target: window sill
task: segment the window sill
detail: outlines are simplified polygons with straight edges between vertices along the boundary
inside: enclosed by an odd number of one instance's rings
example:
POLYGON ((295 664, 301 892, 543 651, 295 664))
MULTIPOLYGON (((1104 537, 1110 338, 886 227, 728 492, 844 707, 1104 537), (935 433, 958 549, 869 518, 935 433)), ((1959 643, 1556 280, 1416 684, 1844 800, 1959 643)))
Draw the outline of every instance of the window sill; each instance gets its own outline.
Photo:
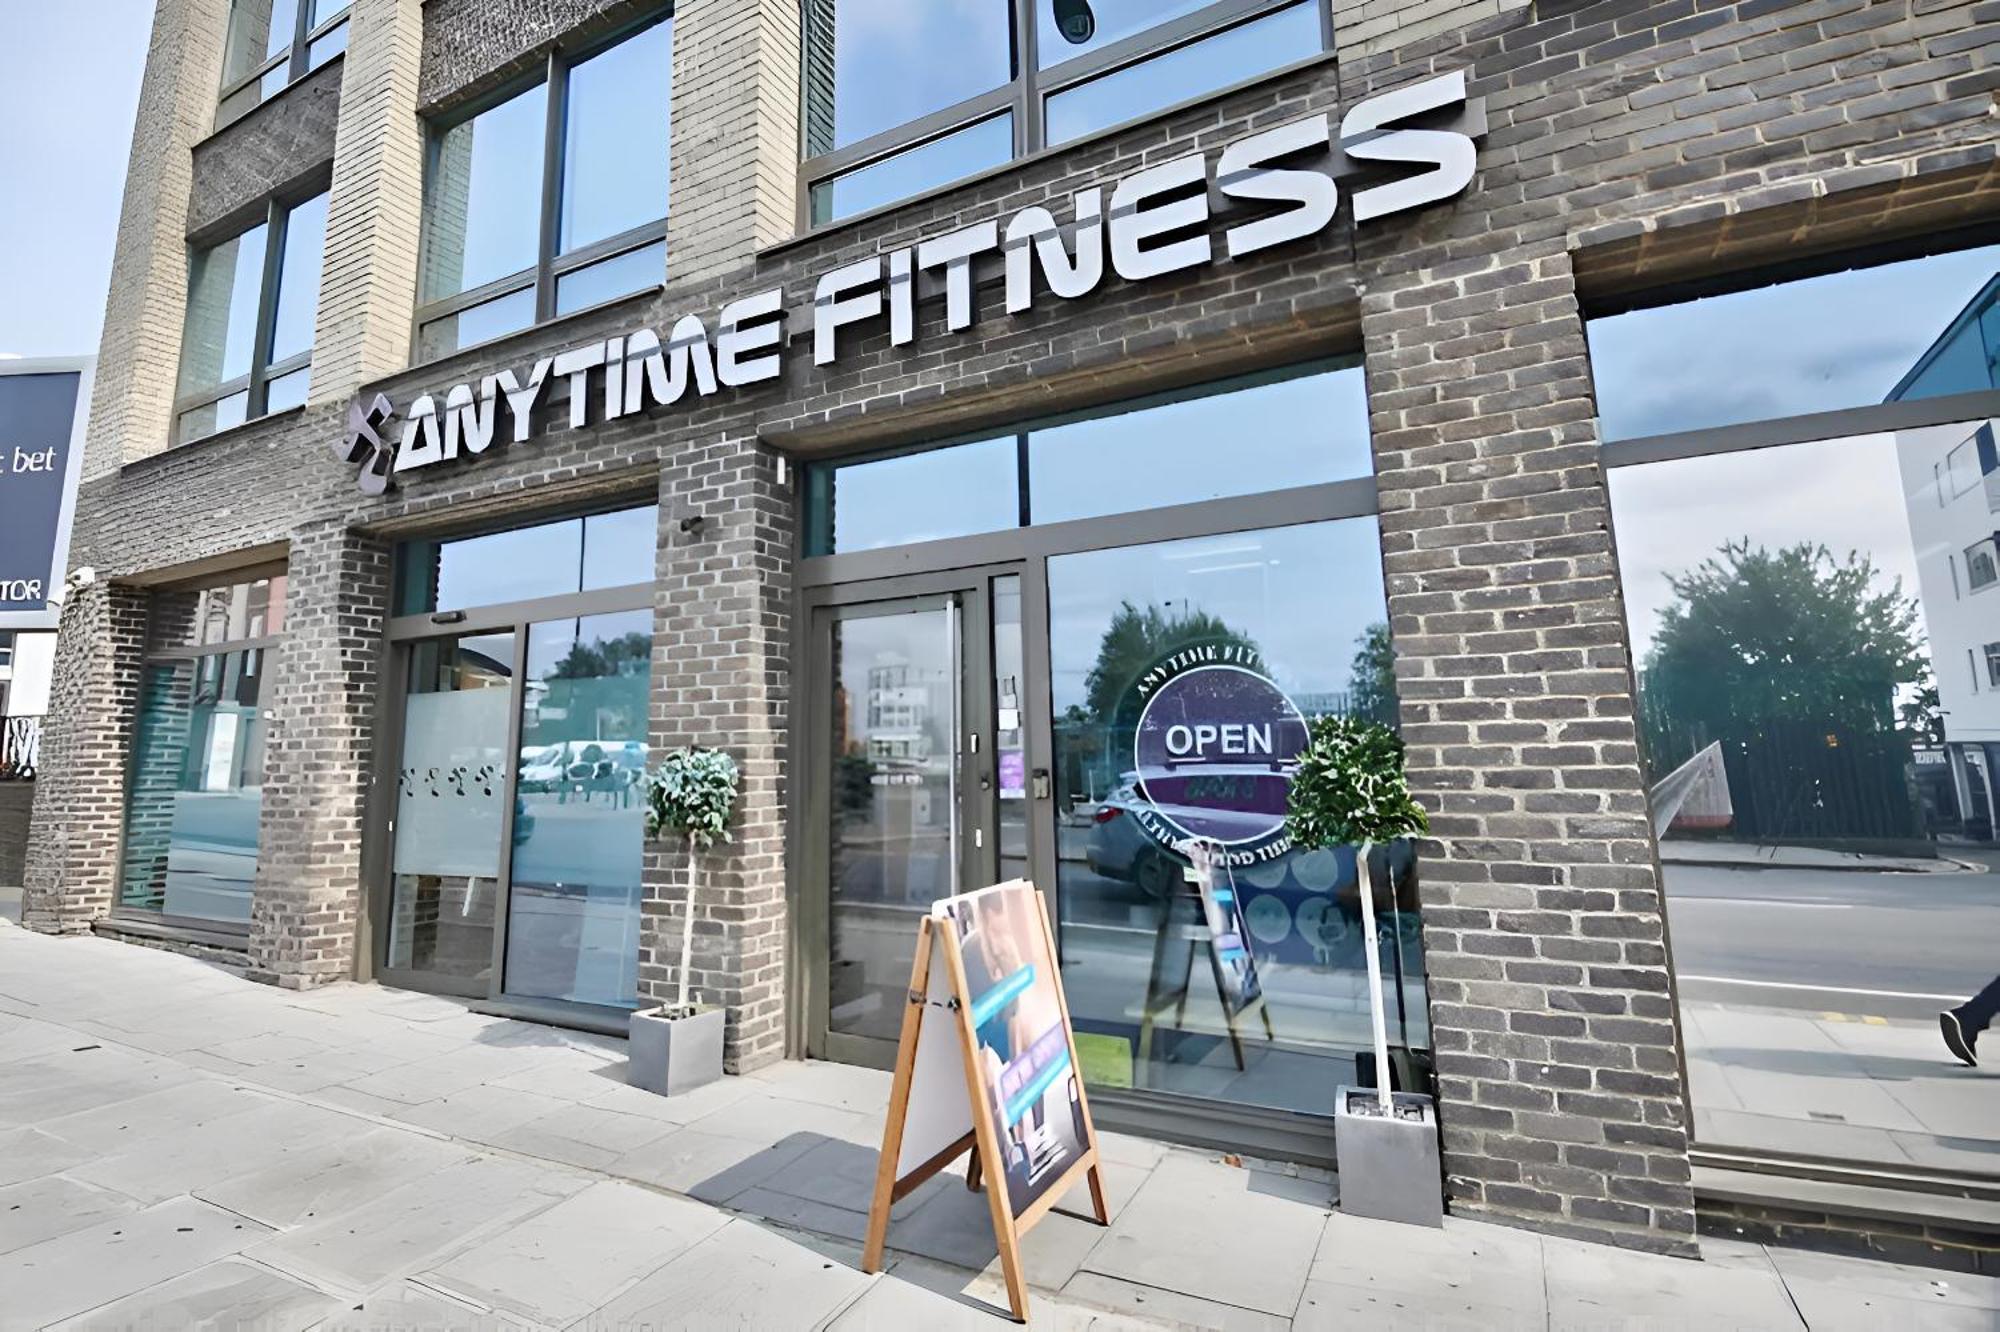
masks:
POLYGON ((1207 93, 1201 94, 1056 145, 1052 145, 902 199, 815 227, 809 224, 793 236, 764 247, 757 252, 757 259, 784 254, 805 244, 836 236, 851 228, 928 203, 1011 172, 1022 171, 1064 155, 1076 153, 1166 119, 1216 103, 1271 82, 1336 63, 1336 51, 1325 50, 1207 93))
POLYGON ((235 440, 275 424, 290 424, 305 414, 306 404, 296 406, 255 418, 182 444, 173 444, 157 453, 121 464, 120 475, 138 472, 164 459, 179 457, 219 441, 235 440))
POLYGON ((249 924, 170 916, 141 908, 117 907, 96 925, 98 932, 206 947, 235 952, 247 952, 250 933, 249 924))

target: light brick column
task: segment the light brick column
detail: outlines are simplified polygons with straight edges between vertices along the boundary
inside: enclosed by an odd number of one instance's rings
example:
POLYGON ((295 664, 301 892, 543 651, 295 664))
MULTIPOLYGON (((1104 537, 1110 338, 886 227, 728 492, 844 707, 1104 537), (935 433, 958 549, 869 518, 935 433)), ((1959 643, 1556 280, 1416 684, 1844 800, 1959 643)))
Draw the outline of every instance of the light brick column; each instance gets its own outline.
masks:
POLYGON ((372 767, 374 715, 381 692, 379 667, 389 598, 390 557, 387 545, 332 524, 295 534, 290 555, 284 637, 261 700, 268 720, 257 872, 253 891, 250 978, 300 990, 352 976, 363 905, 362 817, 372 767))
POLYGON ((148 599, 137 589, 101 583, 70 590, 62 607, 56 661, 40 751, 25 875, 24 925, 46 933, 84 932, 107 913, 117 893, 129 743, 138 705, 148 599))
MULTIPOLYGON (((784 1056, 788 918, 785 871, 785 738, 790 642, 789 570, 792 524, 791 496, 775 484, 771 462, 748 438, 682 446, 662 468, 650 735, 655 755, 689 743, 726 749, 742 767, 743 791, 730 841, 702 855, 699 864, 692 991, 703 1001, 729 1008, 724 1065, 736 1073, 775 1062, 784 1056), (698 533, 681 532, 681 519, 698 514, 706 520, 698 533)), ((686 889, 685 850, 648 847, 639 962, 640 995, 668 1001, 676 991, 686 889)))
POLYGON ((722 273, 748 263, 758 248, 790 237, 796 231, 796 174, 799 158, 800 25, 798 0, 681 0, 675 16, 672 122, 671 203, 668 222, 668 272, 676 280, 722 273))
POLYGON ((423 127, 416 113, 424 11, 421 0, 355 0, 351 12, 333 164, 311 386, 313 402, 345 400, 360 386, 409 365, 416 288, 423 180, 423 127))
POLYGON ((185 236, 193 171, 192 147, 215 130, 229 0, 159 0, 138 106, 91 404, 83 473, 85 482, 115 472, 125 463, 163 451, 169 446, 188 278, 185 236))
POLYGON ((1677 1024, 1634 720, 1633 683, 1582 325, 1568 256, 1556 241, 1417 268, 1418 259, 1368 286, 1362 306, 1389 606, 1412 783, 1433 819, 1422 870, 1424 929, 1449 1194, 1457 1212, 1646 1249, 1693 1254, 1694 1219, 1677 1024))

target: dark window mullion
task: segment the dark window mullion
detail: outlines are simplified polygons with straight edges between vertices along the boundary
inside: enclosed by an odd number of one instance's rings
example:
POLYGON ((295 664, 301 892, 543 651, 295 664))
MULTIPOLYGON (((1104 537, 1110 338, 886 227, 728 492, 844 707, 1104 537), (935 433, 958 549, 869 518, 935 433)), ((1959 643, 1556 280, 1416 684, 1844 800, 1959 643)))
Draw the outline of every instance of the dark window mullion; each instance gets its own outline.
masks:
POLYGON ((1038 151, 1044 146, 1045 134, 1043 107, 1038 87, 1039 41, 1037 5, 1048 0, 1014 0, 1015 56, 1018 63, 1015 82, 1016 93, 1015 106, 1017 155, 1024 156, 1038 151))
POLYGON ((313 0, 299 0, 296 7, 294 36, 290 56, 288 84, 303 78, 308 71, 308 36, 310 31, 313 0))
POLYGON ((558 52, 552 51, 548 60, 542 209, 536 283, 536 323, 553 319, 555 309, 554 262, 557 250, 562 189, 563 156, 568 68, 558 52))
POLYGON ((289 211, 274 200, 267 206, 266 243, 253 344, 245 419, 250 420, 264 415, 268 364, 275 334, 277 291, 282 268, 289 211))

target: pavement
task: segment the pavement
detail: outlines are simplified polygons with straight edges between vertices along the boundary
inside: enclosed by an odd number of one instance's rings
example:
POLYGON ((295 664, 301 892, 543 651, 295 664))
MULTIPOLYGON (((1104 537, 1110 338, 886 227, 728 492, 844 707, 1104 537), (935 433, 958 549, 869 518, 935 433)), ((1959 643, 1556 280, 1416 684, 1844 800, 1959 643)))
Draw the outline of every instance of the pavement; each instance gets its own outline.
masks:
MULTIPOLYGON (((623 1042, 475 1014, 453 1001, 351 983, 300 994, 255 985, 189 958, 93 938, 52 939, 0 922, 0 1328, 512 1329, 541 1328, 987 1328, 1007 1325, 983 1200, 954 1177, 939 1177, 897 1207, 887 1272, 863 1275, 857 1255, 889 1082, 883 1073, 837 1065, 791 1062, 668 1100, 625 1087, 623 1042)), ((1452 1218, 1440 1232, 1358 1220, 1334 1212, 1328 1175, 1103 1134, 1111 1227, 1056 1212, 1024 1241, 1037 1328, 2000 1328, 2000 1281, 1707 1239, 1704 1263, 1641 1255, 1452 1218)))

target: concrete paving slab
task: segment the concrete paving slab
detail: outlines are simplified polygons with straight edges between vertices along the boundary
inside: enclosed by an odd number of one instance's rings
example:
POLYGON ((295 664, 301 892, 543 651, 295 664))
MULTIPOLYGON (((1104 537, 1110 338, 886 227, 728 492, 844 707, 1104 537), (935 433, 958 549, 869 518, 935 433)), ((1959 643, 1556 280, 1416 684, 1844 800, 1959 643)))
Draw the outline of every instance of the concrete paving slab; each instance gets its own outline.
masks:
POLYGON ((73 1032, 59 1025, 34 1019, 9 1015, 0 1026, 0 1064, 52 1054, 71 1049, 78 1043, 73 1032))
POLYGON ((41 1121, 38 1126, 44 1131, 105 1156, 126 1149, 133 1141, 152 1136, 162 1125, 196 1127, 273 1104, 271 1097, 206 1078, 88 1110, 41 1121))
POLYGON ((721 1204, 750 1188, 761 1184, 789 1166, 824 1138, 804 1132, 770 1146, 743 1139, 724 1137, 684 1128, 617 1158, 608 1168, 609 1173, 683 1193, 707 1202, 721 1204))
POLYGON ((867 1213, 811 1200, 764 1187, 754 1187, 737 1194, 728 1205, 730 1210, 793 1232, 838 1239, 859 1246, 865 1239, 868 1217, 867 1213))
MULTIPOLYGON (((812 1202, 865 1215, 872 1207, 880 1150, 841 1140, 829 1139, 820 1141, 790 1165, 767 1180, 762 1187, 812 1202)), ((962 1187, 962 1171, 955 1169, 938 1176, 893 1206, 892 1219, 908 1217, 943 1187, 962 1187)), ((752 1211, 739 1202, 731 1204, 752 1211)))
POLYGON ((1251 1172, 1184 1151, 1173 1151, 1163 1158, 1101 1243, 1094 1246, 1083 1266, 1090 1271, 1215 1302, 1288 1317, 1296 1310, 1328 1219, 1328 1209, 1252 1190, 1251 1172))
POLYGON ((1811 1332, 1993 1332, 2000 1327, 2000 1317, 1992 1311, 1854 1291, 1848 1287, 1813 1281, 1788 1282, 1788 1289, 1811 1332))
POLYGON ((269 1063, 299 1061, 329 1053, 331 1048, 319 1041, 285 1031, 275 1031, 255 1036, 239 1038, 201 1047, 199 1052, 215 1056, 241 1066, 256 1066, 269 1063))
POLYGON ((194 1187, 193 1194, 281 1230, 341 1215, 370 1202, 407 1183, 473 1159, 474 1152, 466 1145, 388 1129, 373 1129, 357 1124, 355 1133, 287 1156, 274 1163, 194 1187))
POLYGON ((395 1282, 335 1312, 314 1327, 313 1332, 543 1332, 541 1326, 513 1314, 477 1308, 412 1282, 395 1282))
MULTIPOLYGON (((1321 1281, 1308 1281, 1291 1326, 1304 1332, 1328 1332, 1360 1328, 1399 1332, 1534 1332, 1549 1326, 1546 1317, 1514 1310, 1466 1310, 1463 1300, 1451 1295, 1425 1296, 1347 1286, 1321 1281)), ((1609 1321, 1587 1326, 1603 1329, 1622 1325, 1609 1321)))
POLYGON ((698 1131, 719 1136, 771 1144, 799 1133, 809 1133, 879 1148, 882 1135, 881 1117, 763 1093, 753 1093, 718 1111, 694 1121, 688 1126, 698 1131))
POLYGON ((58 1174, 0 1188, 0 1255, 138 1210, 138 1201, 58 1174))
POLYGON ((715 1329, 740 1327, 765 1332, 816 1329, 839 1314, 869 1286, 871 1279, 793 1239, 745 1220, 735 1220, 650 1275, 579 1325, 590 1330, 647 1326, 715 1329))
POLYGON ((271 1167, 323 1143, 352 1137, 365 1129, 351 1117, 334 1111, 296 1103, 276 1102, 266 1106, 206 1124, 167 1130, 114 1155, 92 1158, 69 1169, 75 1176, 150 1202, 160 1201, 233 1176, 271 1167))
POLYGON ((521 1090, 496 1088, 481 1084, 443 1098, 394 1110, 389 1118, 471 1141, 490 1143, 507 1130, 549 1116, 576 1103, 521 1090))
POLYGON ((1923 1304, 2000 1312, 2000 1278, 1881 1262, 1858 1260, 1809 1251, 1773 1248, 1767 1251, 1772 1265, 1789 1286, 1811 1282, 1875 1296, 1918 1299, 1923 1304))
POLYGON ((128 1296, 56 1325, 50 1332, 107 1332, 111 1329, 144 1329, 148 1332, 208 1328, 256 1329, 260 1332, 303 1332, 343 1306, 341 1300, 240 1259, 224 1259, 128 1296))
POLYGON ((377 1051, 361 1050, 333 1050, 306 1060, 282 1060, 246 1067, 234 1075, 237 1081, 274 1090, 298 1093, 310 1093, 345 1083, 395 1065, 398 1061, 377 1051))
POLYGON ((424 1283, 545 1324, 567 1327, 729 1223, 727 1216, 699 1203, 668 1197, 622 1182, 600 1182, 420 1274, 424 1283))
MULTIPOLYGON (((1430 1315, 1449 1320, 1471 1316, 1481 1309, 1513 1315, 1530 1324, 1546 1319, 1547 1306, 1542 1273, 1544 1258, 1541 1237, 1529 1232, 1447 1218, 1442 1229, 1386 1224, 1336 1213, 1330 1217, 1313 1260, 1310 1281, 1348 1288, 1383 1298, 1377 1308, 1430 1315)), ((1322 1298, 1348 1313, 1355 1312, 1329 1291, 1322 1298)))
POLYGON ((9 1063, 5 1079, 0 1079, 0 1127, 34 1123, 131 1099, 205 1076, 177 1063, 142 1057, 93 1042, 81 1042, 81 1048, 9 1063))
POLYGON ((918 1327, 927 1332, 992 1332, 1003 1323, 989 1307, 898 1277, 893 1270, 880 1276, 828 1325, 829 1332, 907 1332, 918 1327))
POLYGON ((754 1084, 773 1095, 878 1117, 886 1112, 893 1079, 889 1071, 817 1061, 785 1061, 754 1072, 743 1081, 754 1084))
POLYGON ((640 1116, 682 1126, 724 1109, 757 1092, 762 1085, 750 1079, 729 1077, 675 1096, 665 1096, 626 1085, 622 1080, 598 1079, 598 1087, 587 1089, 592 1093, 578 1103, 640 1116))
POLYGON ((1781 1332, 1805 1328, 1778 1276, 1740 1268, 1715 1267, 1687 1260, 1630 1252, 1545 1236, 1543 1245, 1550 1328, 1684 1329, 1707 1326, 1781 1332))
MULTIPOLYGON (((986 1195, 955 1186, 943 1188, 902 1222, 892 1222, 888 1235, 889 1248, 969 1269, 996 1274, 1000 1272, 990 1210, 986 1195)), ((1084 1265, 1086 1259, 1111 1232, 1093 1222, 1051 1212, 1023 1237, 1021 1247, 1025 1276, 1032 1286, 1058 1292, 1084 1265)))
POLYGON ((264 1239, 270 1231, 254 1222, 191 1198, 178 1198, 0 1256, 0 1325, 34 1329, 76 1315, 230 1256, 264 1239))
POLYGON ((1253 1310, 1211 1302, 1168 1290, 1141 1285, 1086 1271, 1082 1272, 1063 1288, 1062 1295, 1066 1301, 1163 1323, 1178 1328, 1213 1329, 1217 1332, 1285 1332, 1292 1320, 1253 1310))
POLYGON ((92 1157, 88 1150, 32 1128, 0 1129, 0 1187, 35 1179, 69 1168, 92 1157))
POLYGON ((246 1256, 321 1287, 358 1294, 444 1261, 450 1256, 580 1190, 588 1183, 583 1177, 538 1166, 488 1157, 477 1157, 410 1182, 335 1216, 322 1218, 253 1247, 246 1256))

